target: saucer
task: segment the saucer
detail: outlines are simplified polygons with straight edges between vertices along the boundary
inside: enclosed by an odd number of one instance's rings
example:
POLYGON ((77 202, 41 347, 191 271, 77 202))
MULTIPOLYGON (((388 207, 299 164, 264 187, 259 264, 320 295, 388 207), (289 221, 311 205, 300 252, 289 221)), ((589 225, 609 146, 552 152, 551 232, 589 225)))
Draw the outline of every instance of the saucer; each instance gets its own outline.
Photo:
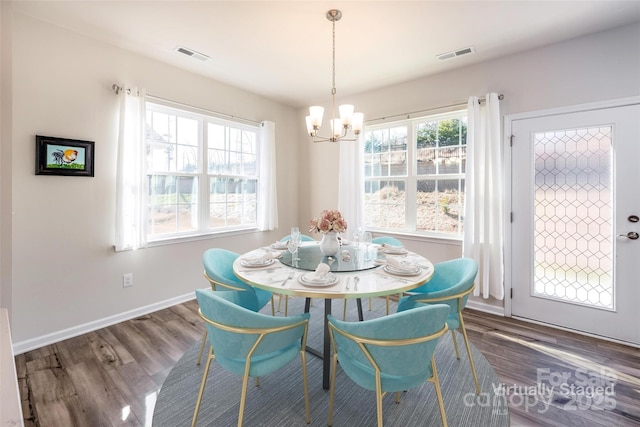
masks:
POLYGON ((332 273, 328 273, 323 279, 317 279, 314 277, 316 273, 311 272, 300 275, 298 279, 300 283, 306 286, 317 287, 322 287, 331 286, 338 283, 338 277, 332 273))
POLYGON ((243 259, 240 260, 240 264, 244 267, 249 267, 254 268, 268 266, 274 263, 275 259, 271 258, 264 261, 259 260, 243 259))
POLYGON ((399 269, 389 265, 385 265, 383 268, 386 272, 391 274, 403 276, 413 276, 418 275, 421 273, 421 269, 418 267, 414 266, 414 269, 411 270, 407 269, 399 269))

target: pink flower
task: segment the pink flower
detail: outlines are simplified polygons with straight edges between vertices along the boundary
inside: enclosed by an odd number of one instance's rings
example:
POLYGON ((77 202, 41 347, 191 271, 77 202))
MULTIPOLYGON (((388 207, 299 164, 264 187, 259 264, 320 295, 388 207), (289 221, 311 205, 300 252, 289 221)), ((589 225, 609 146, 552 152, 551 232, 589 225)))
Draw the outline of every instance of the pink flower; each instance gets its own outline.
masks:
POLYGON ((339 233, 346 231, 347 227, 347 223, 344 219, 340 211, 336 210, 323 210, 318 218, 313 218, 310 222, 310 232, 319 232, 326 233, 331 231, 339 233))

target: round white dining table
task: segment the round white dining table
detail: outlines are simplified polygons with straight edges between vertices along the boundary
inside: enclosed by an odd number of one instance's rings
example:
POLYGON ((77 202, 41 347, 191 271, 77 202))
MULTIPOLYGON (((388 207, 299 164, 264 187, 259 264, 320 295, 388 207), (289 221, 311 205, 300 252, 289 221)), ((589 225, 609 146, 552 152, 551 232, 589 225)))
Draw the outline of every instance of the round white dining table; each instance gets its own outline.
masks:
POLYGON ((361 321, 363 317, 360 298, 379 297, 402 293, 416 288, 428 282, 433 274, 433 264, 423 256, 403 248, 389 247, 374 244, 342 245, 336 255, 329 257, 322 255, 318 242, 303 242, 294 254, 279 246, 260 248, 241 255, 234 262, 233 269, 236 276, 255 287, 279 294, 306 297, 305 312, 309 312, 310 298, 325 299, 324 320, 324 347, 322 353, 311 349, 307 349, 313 354, 323 359, 323 388, 329 389, 330 361, 330 341, 328 328, 327 315, 331 313, 331 304, 333 299, 358 299, 358 313, 361 321), (331 266, 325 282, 313 283, 314 273, 320 262, 331 266), (397 271, 388 263, 391 256, 398 261, 416 266, 414 272, 397 271))

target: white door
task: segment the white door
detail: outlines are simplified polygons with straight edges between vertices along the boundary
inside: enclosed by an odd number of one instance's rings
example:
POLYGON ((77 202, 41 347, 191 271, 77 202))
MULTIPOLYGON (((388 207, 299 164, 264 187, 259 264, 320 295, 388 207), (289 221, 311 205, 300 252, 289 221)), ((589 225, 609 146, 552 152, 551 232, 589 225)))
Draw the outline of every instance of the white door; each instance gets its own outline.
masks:
POLYGON ((640 104, 512 120, 511 185, 512 216, 511 231, 511 257, 512 315, 640 345, 640 221, 640 104))

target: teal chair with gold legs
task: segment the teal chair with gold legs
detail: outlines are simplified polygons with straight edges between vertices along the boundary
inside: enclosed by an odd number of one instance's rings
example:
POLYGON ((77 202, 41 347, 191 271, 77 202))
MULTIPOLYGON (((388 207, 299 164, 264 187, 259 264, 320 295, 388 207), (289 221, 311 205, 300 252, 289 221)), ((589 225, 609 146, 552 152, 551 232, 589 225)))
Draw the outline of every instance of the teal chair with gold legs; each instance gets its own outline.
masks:
POLYGON ((338 320, 329 315, 328 320, 333 353, 330 388, 328 425, 332 427, 334 402, 336 387, 336 370, 338 366, 357 384, 365 389, 375 391, 378 427, 383 427, 382 397, 388 392, 396 392, 396 403, 400 402, 400 393, 409 389, 423 385, 425 381, 433 381, 443 426, 447 426, 446 415, 435 360, 433 356, 438 340, 447 330, 446 319, 450 308, 442 303, 429 306, 425 305, 411 310, 360 322, 346 322, 338 320))
POLYGON ((456 357, 460 358, 455 332, 456 329, 462 333, 468 356, 477 394, 480 395, 481 391, 471 351, 462 313, 466 305, 469 296, 475 286, 474 282, 478 271, 478 264, 474 259, 466 258, 459 258, 435 264, 433 277, 424 285, 410 291, 412 295, 402 298, 398 304, 397 311, 402 312, 426 304, 446 304, 450 306, 450 311, 447 321, 453 340, 456 357))
MULTIPOLYGON (((255 294, 257 307, 254 311, 258 311, 271 302, 271 313, 275 316, 272 292, 255 288, 238 278, 233 271, 233 264, 240 254, 221 248, 212 248, 205 251, 202 256, 202 261, 204 268, 204 276, 209 282, 212 290, 217 291, 223 290, 242 291, 252 290, 255 294)), ((200 364, 207 336, 207 330, 205 329, 202 342, 196 364, 200 364)))
POLYGON ((289 317, 274 317, 255 312, 241 305, 251 305, 248 301, 254 294, 250 291, 245 292, 229 291, 213 291, 209 289, 197 289, 196 294, 200 315, 205 322, 211 346, 205 366, 192 421, 192 426, 196 425, 199 411, 211 363, 215 359, 222 368, 235 374, 242 376, 242 387, 237 427, 242 427, 249 376, 256 378, 256 386, 259 386, 258 378, 279 370, 299 356, 302 363, 302 391, 304 395, 306 419, 306 423, 310 424, 310 412, 306 363, 306 342, 308 329, 309 313, 304 313, 289 317))

